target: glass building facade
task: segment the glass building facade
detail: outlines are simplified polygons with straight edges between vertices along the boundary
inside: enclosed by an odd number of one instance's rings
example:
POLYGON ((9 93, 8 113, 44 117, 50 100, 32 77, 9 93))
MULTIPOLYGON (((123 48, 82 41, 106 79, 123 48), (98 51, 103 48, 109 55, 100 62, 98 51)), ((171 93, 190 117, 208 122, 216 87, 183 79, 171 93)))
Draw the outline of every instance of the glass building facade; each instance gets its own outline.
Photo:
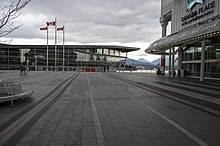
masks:
MULTIPOLYGON (((55 62, 55 51, 54 46, 49 46, 48 53, 48 70, 63 70, 63 58, 64 60, 64 70, 73 71, 84 71, 92 68, 94 72, 95 71, 103 71, 107 66, 110 70, 114 71, 122 68, 126 64, 124 64, 127 57, 126 53, 133 51, 139 50, 139 48, 128 47, 122 46, 103 46, 71 45, 65 45, 64 58, 63 57, 63 46, 57 46, 56 55, 56 65, 55 62)), ((0 69, 19 69, 21 64, 22 63, 26 63, 30 70, 47 70, 47 51, 46 46, 38 45, 0 45, 0 69)))
POLYGON ((179 71, 179 76, 190 76, 199 77, 202 82, 205 77, 210 78, 220 78, 220 1, 212 0, 201 1, 196 3, 188 0, 161 0, 161 13, 160 22, 162 27, 162 31, 163 37, 153 42, 145 51, 147 53, 161 55, 169 55, 171 62, 169 65, 169 76, 173 77, 171 73, 174 69, 179 71), (174 66, 175 55, 178 55, 178 66, 174 66), (167 36, 167 26, 170 25, 171 30, 171 34, 167 36))
MULTIPOLYGON (((183 60, 182 61, 183 65, 183 69, 186 70, 187 75, 194 76, 200 76, 201 58, 202 47, 201 43, 194 43, 193 45, 189 45, 183 52, 183 57, 182 55, 183 60)), ((217 45, 210 43, 212 42, 206 42, 205 53, 205 69, 204 76, 207 77, 220 78, 220 45, 216 44, 217 45)))

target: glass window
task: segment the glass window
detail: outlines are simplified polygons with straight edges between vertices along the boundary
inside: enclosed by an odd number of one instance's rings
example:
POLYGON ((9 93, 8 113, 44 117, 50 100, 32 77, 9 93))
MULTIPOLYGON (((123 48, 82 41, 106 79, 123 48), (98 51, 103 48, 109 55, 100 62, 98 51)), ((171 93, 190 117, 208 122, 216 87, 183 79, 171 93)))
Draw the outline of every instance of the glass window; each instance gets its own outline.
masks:
POLYGON ((115 57, 113 57, 107 56, 107 61, 112 62, 116 62, 120 61, 121 58, 115 57))
POLYGON ((75 61, 89 61, 91 56, 88 54, 83 53, 79 52, 75 52, 77 53, 77 60, 75 61))
POLYGON ((104 49, 97 49, 97 54, 102 54, 104 52, 102 50, 104 49))
POLYGON ((183 56, 184 61, 197 60, 201 60, 201 49, 202 51, 201 47, 191 47, 186 51, 184 53, 184 58, 183 56))
POLYGON ((216 59, 220 59, 220 49, 216 49, 216 59))
MULTIPOLYGON (((206 61, 205 66, 205 77, 209 77, 220 78, 220 62, 218 61, 220 58, 220 45, 212 45, 208 42, 207 42, 205 50, 205 57, 206 61)), ((201 60, 201 49, 202 51, 201 45, 195 44, 195 46, 193 47, 189 47, 189 49, 185 51, 183 57, 184 61, 199 60, 201 60)), ((200 63, 186 63, 188 64, 183 64, 183 69, 186 70, 187 74, 187 75, 198 76, 200 75, 200 63)))
POLYGON ((119 51, 116 51, 115 49, 115 56, 120 56, 120 55, 119 51))
POLYGON ((109 52, 109 55, 114 55, 114 50, 109 50, 110 54, 109 52))
POLYGON ((206 59, 220 59, 220 46, 210 46, 212 47, 207 47, 206 54, 206 59))
POLYGON ((108 55, 109 54, 108 49, 104 49, 104 54, 108 55))

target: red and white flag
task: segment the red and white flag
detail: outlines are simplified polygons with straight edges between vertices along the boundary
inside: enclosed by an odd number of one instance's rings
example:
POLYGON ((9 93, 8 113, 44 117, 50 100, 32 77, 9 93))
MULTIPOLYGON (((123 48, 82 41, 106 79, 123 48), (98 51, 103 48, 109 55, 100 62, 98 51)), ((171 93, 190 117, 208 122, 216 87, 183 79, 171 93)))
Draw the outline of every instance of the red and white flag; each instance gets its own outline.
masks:
POLYGON ((54 22, 46 22, 47 26, 55 26, 56 25, 56 21, 52 21, 54 22))
POLYGON ((47 27, 43 27, 45 28, 40 28, 40 30, 43 30, 41 31, 46 30, 49 28, 47 27))
POLYGON ((61 28, 57 28, 57 31, 63 31, 64 29, 64 27, 59 27, 61 28))

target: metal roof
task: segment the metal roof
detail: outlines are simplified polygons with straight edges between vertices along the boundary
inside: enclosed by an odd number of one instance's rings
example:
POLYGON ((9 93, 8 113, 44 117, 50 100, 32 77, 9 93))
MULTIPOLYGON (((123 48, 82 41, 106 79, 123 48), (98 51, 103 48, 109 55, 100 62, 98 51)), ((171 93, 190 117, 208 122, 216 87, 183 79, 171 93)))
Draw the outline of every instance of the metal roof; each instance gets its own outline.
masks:
MULTIPOLYGON (((140 48, 133 47, 119 46, 103 45, 65 45, 65 48, 68 49, 110 49, 117 50, 123 52, 128 52, 140 50, 140 48)), ((3 48, 1 49, 5 48, 16 49, 43 49, 45 48, 46 50, 47 46, 45 45, 14 45, 4 44, 0 44, 0 49, 3 48)), ((57 45, 58 50, 59 49, 63 48, 63 45, 57 45)), ((54 45, 48 45, 49 49, 55 48, 54 47, 54 45)))
POLYGON ((177 33, 175 33, 157 40, 150 45, 145 51, 146 53, 155 54, 165 54, 165 51, 173 47, 179 47, 185 45, 194 43, 202 40, 205 39, 211 38, 215 36, 219 36, 220 34, 220 19, 215 19, 217 20, 209 20, 208 22, 200 24, 195 25, 186 29, 182 30, 177 33))

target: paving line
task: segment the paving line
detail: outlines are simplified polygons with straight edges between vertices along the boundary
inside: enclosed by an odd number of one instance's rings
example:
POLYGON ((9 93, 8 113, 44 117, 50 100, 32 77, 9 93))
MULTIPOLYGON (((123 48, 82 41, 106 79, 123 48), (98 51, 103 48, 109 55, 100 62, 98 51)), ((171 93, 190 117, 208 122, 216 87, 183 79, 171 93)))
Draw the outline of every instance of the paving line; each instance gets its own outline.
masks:
MULTIPOLYGON (((10 126, 3 130, 0 134, 0 140, 1 140, 0 144, 4 144, 20 129, 32 118, 40 111, 49 103, 56 97, 54 96, 51 97, 53 98, 49 98, 44 101, 44 102, 37 106, 21 117, 15 121, 10 126)), ((60 89, 53 93, 53 95, 54 95, 60 92, 62 90, 60 89)))
MULTIPOLYGON (((74 74, 75 77, 69 82, 65 81, 57 90, 50 95, 51 98, 48 98, 46 99, 41 103, 32 109, 24 115, 18 119, 16 120, 9 126, 0 133, 0 145, 2 144, 6 144, 6 146, 8 141, 20 130, 29 122, 31 122, 32 119, 37 117, 39 117, 35 115, 38 115, 44 109, 48 107, 48 105, 50 105, 49 108, 52 104, 51 103, 59 98, 61 95, 58 94, 63 94, 62 91, 63 93, 66 89, 66 86, 70 86, 69 85, 77 76, 77 74, 74 74)), ((73 76, 69 77, 72 78, 73 76)), ((35 120, 34 122, 36 122, 35 120)))
POLYGON ((206 89, 216 91, 220 92, 219 91, 219 87, 218 86, 216 87, 217 86, 213 87, 215 86, 210 86, 203 84, 191 83, 193 82, 189 83, 191 82, 180 81, 182 82, 173 82, 175 83, 184 85, 197 87, 206 89))
POLYGON ((169 123, 175 127, 186 135, 197 143, 202 146, 208 146, 207 142, 206 144, 205 142, 194 135, 187 130, 185 129, 181 126, 176 123, 167 117, 157 111, 143 103, 131 96, 124 91, 124 92, 126 95, 134 100, 145 107, 146 108, 150 110, 157 115, 162 118, 169 123))
POLYGON ((92 92, 90 81, 88 74, 87 72, 87 79, 89 88, 90 96, 90 97, 92 108, 94 120, 95 128, 97 139, 98 146, 105 146, 105 143, 103 133, 101 127, 101 126, 98 115, 94 100, 94 98, 92 92))
POLYGON ((170 83, 156 82, 156 84, 160 84, 166 86, 166 87, 169 86, 178 90, 182 90, 194 93, 203 95, 208 96, 210 97, 208 99, 200 97, 201 98, 197 97, 197 98, 208 101, 209 102, 213 102, 213 100, 219 101, 220 98, 219 93, 215 93, 211 92, 210 94, 210 92, 199 89, 194 89, 184 86, 179 86, 179 85, 174 83, 170 83))
POLYGON ((46 95, 36 102, 32 104, 26 108, 25 109, 14 116, 10 118, 7 120, 4 121, 6 122, 1 123, 0 128, 0 136, 1 138, 2 131, 16 121, 20 118, 22 117, 26 117, 25 115, 33 109, 40 104, 45 102, 48 98, 49 97, 53 95, 51 94, 55 94, 57 91, 64 83, 65 82, 72 77, 69 77, 57 86, 51 91, 46 95))
POLYGON ((209 114, 215 117, 220 118, 219 105, 215 103, 212 103, 205 101, 206 103, 202 100, 191 96, 187 96, 183 94, 179 93, 175 93, 175 95, 174 95, 170 93, 174 93, 173 91, 169 91, 169 95, 166 91, 166 89, 160 88, 159 89, 164 91, 162 91, 158 92, 158 87, 150 85, 145 83, 143 84, 145 85, 141 85, 140 86, 141 82, 136 82, 126 79, 119 77, 110 76, 112 77, 128 83, 142 89, 149 91, 153 93, 161 96, 174 101, 181 103, 194 108, 201 111, 209 114), (214 105, 214 107, 210 107, 210 104, 214 105), (178 96, 181 96, 183 99, 179 98, 178 96), (197 100, 197 102, 193 101, 192 100, 197 100), (203 102, 202 104, 200 103, 201 101, 203 102), (189 98, 190 97, 191 100, 190 101, 189 98), (188 98, 188 99, 185 99, 183 98, 188 98), (207 105, 203 105, 205 104, 209 104, 207 105), (156 87, 156 89, 154 88, 156 87), (177 94, 179 95, 176 95, 177 94))
MULTIPOLYGON (((202 146, 210 146, 202 140, 197 137, 191 133, 187 130, 185 129, 181 126, 170 119, 157 111, 154 109, 148 106, 135 98, 126 93, 124 90, 122 90, 126 95, 134 100, 138 103, 142 105, 146 108, 148 109, 163 119, 179 130, 189 137, 190 138, 197 143, 202 146)), ((103 77, 102 78, 108 82, 109 82, 108 80, 103 77)), ((111 82, 109 83, 113 85, 111 82)))

